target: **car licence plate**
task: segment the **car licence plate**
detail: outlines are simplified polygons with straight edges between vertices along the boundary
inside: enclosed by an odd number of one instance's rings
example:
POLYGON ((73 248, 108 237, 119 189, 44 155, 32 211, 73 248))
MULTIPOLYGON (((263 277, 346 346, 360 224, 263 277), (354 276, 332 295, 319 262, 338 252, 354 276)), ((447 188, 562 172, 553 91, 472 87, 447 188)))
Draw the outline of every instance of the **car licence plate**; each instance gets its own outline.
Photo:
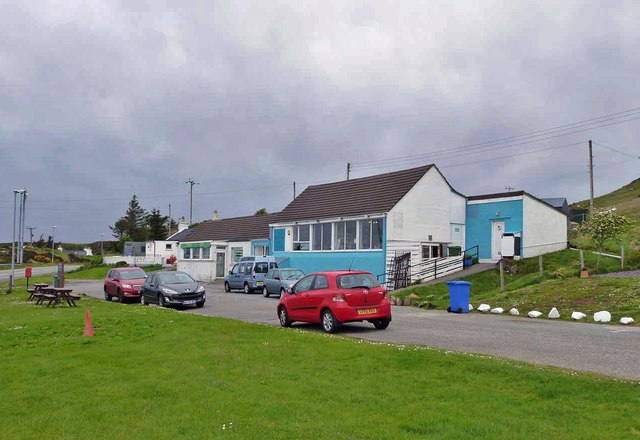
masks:
POLYGON ((264 282, 256 282, 256 285, 259 286, 263 286, 264 284, 264 282))
POLYGON ((373 314, 377 312, 377 309, 373 308, 369 308, 371 309, 359 309, 358 311, 358 315, 373 314))
POLYGON ((194 300, 186 300, 188 301, 184 301, 183 304, 187 305, 194 304, 197 302, 194 300))

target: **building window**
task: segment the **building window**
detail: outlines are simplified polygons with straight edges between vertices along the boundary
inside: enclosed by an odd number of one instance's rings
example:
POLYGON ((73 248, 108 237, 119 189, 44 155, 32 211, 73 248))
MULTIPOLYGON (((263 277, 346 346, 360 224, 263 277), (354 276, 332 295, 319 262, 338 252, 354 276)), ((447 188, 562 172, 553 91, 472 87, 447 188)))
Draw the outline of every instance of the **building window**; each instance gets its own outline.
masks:
POLYGON ((202 248, 201 257, 202 259, 206 259, 206 260, 210 259, 210 248, 208 247, 204 248, 202 248))
POLYGON ((331 250, 332 234, 332 223, 313 224, 313 243, 312 250, 331 250))
POLYGON ((165 250, 172 250, 172 244, 165 244, 165 250))
POLYGON ((310 225, 297 225, 293 227, 293 251, 306 251, 310 250, 310 225))
POLYGON ((194 259, 200 259, 201 252, 201 248, 192 248, 192 254, 191 258, 194 259))
POLYGON ((382 219, 371 219, 371 249, 382 249, 382 238, 383 232, 382 219))
POLYGON ((258 256, 264 256, 268 255, 268 246, 262 245, 255 245, 253 249, 253 255, 258 256))
POLYGON ((183 250, 183 259, 191 259, 191 248, 187 248, 183 250))
POLYGON ((359 222, 360 226, 360 239, 359 248, 364 250, 371 249, 371 220, 362 220, 359 222))
POLYGON ((441 256, 440 247, 439 245, 426 245, 422 246, 422 259, 438 258, 441 256))
POLYGON ((233 259, 233 262, 238 262, 243 256, 243 248, 233 247, 235 248, 231 248, 232 255, 233 259))
POLYGON ((333 250, 345 250, 345 245, 344 241, 345 237, 345 222, 338 222, 334 224, 335 230, 334 241, 334 245, 333 250))

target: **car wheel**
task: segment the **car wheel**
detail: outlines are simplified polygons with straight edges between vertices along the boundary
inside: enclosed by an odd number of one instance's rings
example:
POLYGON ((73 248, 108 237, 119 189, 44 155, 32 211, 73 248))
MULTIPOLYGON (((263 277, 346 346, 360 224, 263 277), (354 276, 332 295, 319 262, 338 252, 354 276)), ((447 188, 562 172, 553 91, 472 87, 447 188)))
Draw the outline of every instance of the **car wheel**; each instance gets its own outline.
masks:
POLYGON ((225 282, 224 284, 224 288, 225 292, 229 293, 231 290, 230 286, 228 282, 225 282))
POLYGON ((285 291, 286 292, 284 288, 281 288, 280 291, 280 296, 281 298, 285 295, 285 291))
POLYGON ((105 300, 110 302, 112 299, 111 295, 109 295, 106 288, 104 290, 104 298, 105 300))
POLYGON ((247 294, 251 293, 251 289, 249 287, 248 283, 245 283, 244 286, 244 293, 247 294))
POLYGON ((124 298, 120 289, 119 290, 118 288, 117 293, 118 302, 123 303, 124 303, 124 298))
POLYGON ((293 322, 289 319, 288 314, 285 307, 281 306, 279 310, 279 317, 280 325, 283 327, 290 327, 292 323, 293 322))
POLYGON ((268 298, 270 295, 266 286, 263 287, 263 292, 262 292, 264 297, 268 298))
POLYGON ((325 309, 322 313, 322 326, 325 332, 329 333, 333 333, 337 330, 338 324, 333 313, 329 309, 325 309))
POLYGON ((196 305, 197 308, 202 308, 204 306, 205 302, 206 301, 200 301, 202 302, 197 302, 196 305))
POLYGON ((148 304, 145 300, 145 298, 143 294, 141 293, 140 300, 140 304, 143 306, 149 305, 148 304))
POLYGON ((373 320, 373 325, 374 325, 376 329, 382 330, 386 329, 389 325, 390 324, 390 320, 386 318, 381 318, 383 319, 379 319, 373 320))
POLYGON ((163 295, 159 294, 161 295, 158 295, 158 305, 161 307, 166 307, 165 299, 163 295))

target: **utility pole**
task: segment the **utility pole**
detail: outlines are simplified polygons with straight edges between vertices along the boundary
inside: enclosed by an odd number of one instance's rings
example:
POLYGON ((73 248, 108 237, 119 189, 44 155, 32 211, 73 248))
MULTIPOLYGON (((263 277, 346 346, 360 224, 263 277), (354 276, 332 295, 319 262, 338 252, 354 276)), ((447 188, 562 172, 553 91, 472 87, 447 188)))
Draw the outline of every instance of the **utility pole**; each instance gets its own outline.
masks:
POLYGON ((172 216, 171 218, 171 205, 169 202, 169 219, 168 232, 168 236, 171 236, 172 216))
POLYGON ((23 263, 24 247, 24 231, 26 222, 25 218, 26 212, 26 201, 28 193, 26 188, 23 188, 22 198, 21 205, 20 222, 19 239, 19 261, 21 265, 23 263))
POLYGON ((104 250, 103 245, 104 237, 104 233, 102 233, 101 236, 101 245, 100 247, 101 257, 104 262, 104 250))
POLYGON ((505 186, 505 190, 508 192, 510 192, 515 189, 516 189, 515 187, 507 186, 505 186))
POLYGON ((21 189, 20 195, 18 211, 19 209, 18 226, 17 244, 16 255, 16 264, 22 264, 21 258, 22 240, 22 236, 21 232, 22 230, 23 210, 24 198, 24 194, 21 189))
POLYGON ((55 231, 56 227, 54 224, 53 229, 52 241, 51 256, 51 262, 54 263, 54 257, 55 239, 55 231))
POLYGON ((296 183, 294 180, 293 185, 293 198, 295 201, 296 195, 296 183))
POLYGON ((593 159, 592 144, 592 140, 588 140, 589 156, 589 167, 590 189, 590 201, 589 214, 593 216, 594 208, 594 192, 593 169, 593 159))
POLYGON ((27 228, 30 232, 30 243, 32 247, 33 245, 33 230, 37 229, 37 227, 27 227, 26 230, 27 228))
POLYGON ((184 183, 189 184, 190 184, 190 221, 189 223, 191 226, 192 222, 192 212, 193 192, 193 187, 194 185, 198 185, 200 183, 195 182, 190 178, 184 183))
POLYGON ((14 190, 14 198, 13 221, 12 244, 11 267, 11 271, 9 287, 9 291, 13 291, 14 286, 15 272, 15 240, 16 220, 16 216, 17 198, 18 190, 14 190))

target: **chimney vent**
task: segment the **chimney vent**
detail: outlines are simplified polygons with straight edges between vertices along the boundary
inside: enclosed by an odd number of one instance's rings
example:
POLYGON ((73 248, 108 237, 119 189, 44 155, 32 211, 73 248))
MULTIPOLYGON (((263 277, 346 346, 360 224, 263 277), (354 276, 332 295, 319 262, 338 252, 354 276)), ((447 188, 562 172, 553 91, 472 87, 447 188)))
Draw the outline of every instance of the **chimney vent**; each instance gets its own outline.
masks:
POLYGON ((214 210, 213 215, 213 220, 215 221, 219 220, 218 210, 214 210))

